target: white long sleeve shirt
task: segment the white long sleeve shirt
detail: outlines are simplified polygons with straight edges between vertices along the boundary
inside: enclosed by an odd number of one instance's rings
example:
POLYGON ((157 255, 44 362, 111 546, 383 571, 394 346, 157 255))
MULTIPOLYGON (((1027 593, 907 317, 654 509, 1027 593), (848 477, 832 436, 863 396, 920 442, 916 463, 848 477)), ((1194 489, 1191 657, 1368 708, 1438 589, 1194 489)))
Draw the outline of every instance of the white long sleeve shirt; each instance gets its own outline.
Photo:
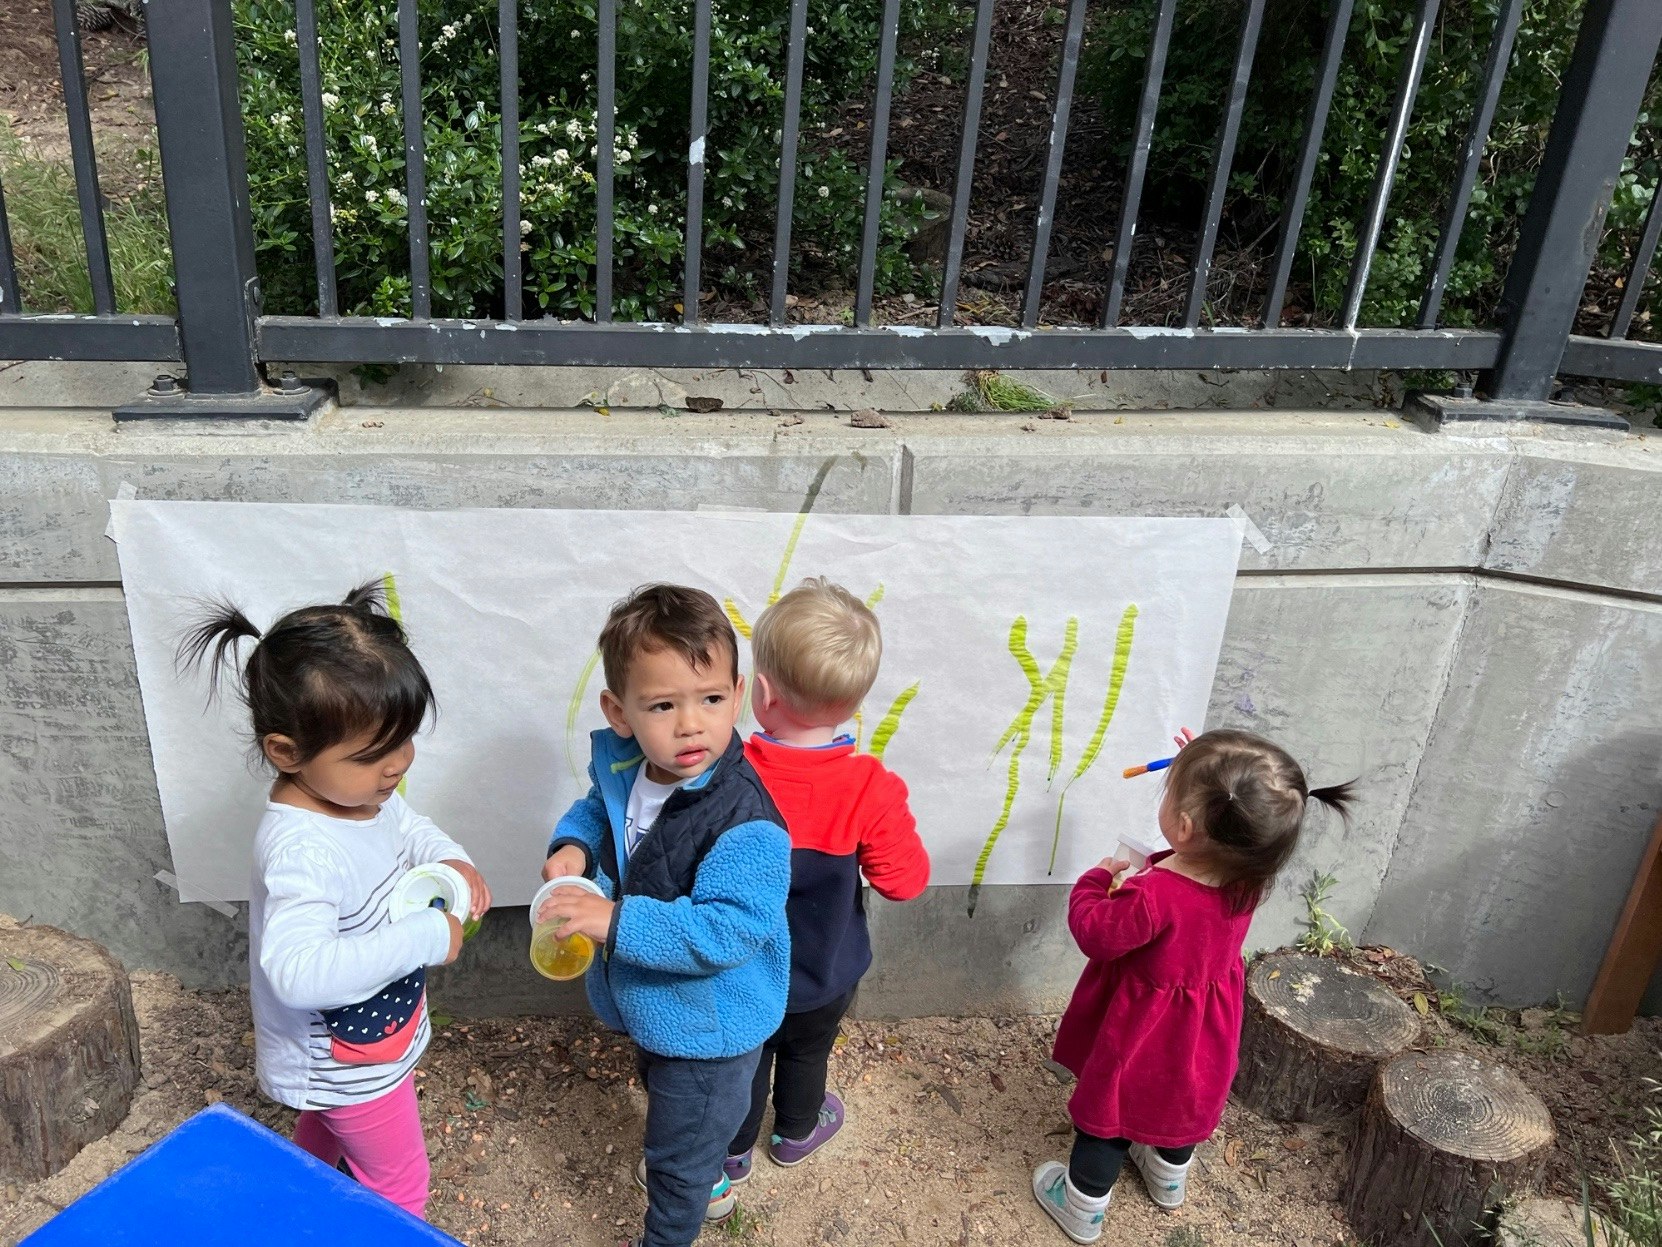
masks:
POLYGON ((443 912, 428 909, 393 923, 388 906, 397 878, 414 866, 450 859, 471 860, 459 845, 394 794, 371 821, 340 819, 270 801, 256 835, 250 914, 251 1004, 255 1030, 257 1078, 264 1093, 296 1109, 324 1109, 371 1100, 397 1087, 415 1066, 431 1037, 425 1006, 409 1049, 398 1061, 385 1064, 343 1064, 331 1056, 331 1038, 320 1011, 358 1003, 419 968, 442 962, 449 948, 449 925, 443 912))

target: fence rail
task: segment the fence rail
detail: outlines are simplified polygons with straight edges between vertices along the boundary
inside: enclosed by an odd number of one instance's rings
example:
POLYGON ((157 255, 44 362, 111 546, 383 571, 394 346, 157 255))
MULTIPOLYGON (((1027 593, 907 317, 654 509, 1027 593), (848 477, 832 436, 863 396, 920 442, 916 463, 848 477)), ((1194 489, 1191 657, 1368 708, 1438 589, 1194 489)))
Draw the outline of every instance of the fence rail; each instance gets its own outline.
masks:
POLYGON ((1558 372, 1626 380, 1662 381, 1662 346, 1627 339, 1662 232, 1662 192, 1653 199, 1608 339, 1571 334, 1601 226, 1662 38, 1662 5, 1653 0, 1589 0, 1507 284, 1501 324, 1479 329, 1438 329, 1442 303, 1519 28, 1523 0, 1501 1, 1415 328, 1367 329, 1357 324, 1435 28, 1439 0, 1419 0, 1336 329, 1283 328, 1280 319, 1345 51, 1354 0, 1331 0, 1316 77, 1274 253, 1260 328, 1202 328, 1213 257, 1264 17, 1265 0, 1245 0, 1178 328, 1122 326, 1120 320, 1178 0, 1157 0, 1101 314, 1097 326, 1044 325, 1041 305, 1087 9, 1086 0, 1068 0, 1019 322, 1010 328, 959 325, 957 312, 996 0, 976 0, 935 326, 873 324, 873 305, 900 22, 900 0, 883 0, 851 325, 788 324, 787 305, 806 51, 807 0, 790 0, 776 209, 765 324, 701 323, 706 143, 709 136, 712 0, 694 1, 682 309, 678 324, 614 321, 618 0, 598 0, 594 313, 592 322, 526 316, 522 293, 519 0, 499 0, 503 314, 498 320, 434 319, 417 0, 396 0, 412 294, 408 319, 340 315, 316 0, 295 0, 295 24, 318 315, 261 315, 233 35, 226 0, 169 0, 147 5, 152 79, 176 276, 178 319, 127 315, 115 304, 74 0, 52 0, 94 315, 32 315, 21 295, 0 185, 0 358, 184 360, 190 392, 211 407, 263 392, 264 361, 890 368, 1304 368, 1430 369, 1482 372, 1485 393, 1502 400, 1546 399, 1558 372))

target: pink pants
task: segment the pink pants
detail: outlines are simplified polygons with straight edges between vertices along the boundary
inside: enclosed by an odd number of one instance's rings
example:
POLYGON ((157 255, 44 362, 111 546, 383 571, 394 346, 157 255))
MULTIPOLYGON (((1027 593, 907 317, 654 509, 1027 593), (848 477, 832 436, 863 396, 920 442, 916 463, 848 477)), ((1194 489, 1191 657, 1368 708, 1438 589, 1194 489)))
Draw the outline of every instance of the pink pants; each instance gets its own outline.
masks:
POLYGON ((336 1166, 343 1155, 354 1175, 364 1186, 424 1220, 429 1190, 430 1173, 412 1074, 391 1091, 364 1103, 327 1109, 301 1111, 293 1137, 296 1145, 329 1165, 336 1166))

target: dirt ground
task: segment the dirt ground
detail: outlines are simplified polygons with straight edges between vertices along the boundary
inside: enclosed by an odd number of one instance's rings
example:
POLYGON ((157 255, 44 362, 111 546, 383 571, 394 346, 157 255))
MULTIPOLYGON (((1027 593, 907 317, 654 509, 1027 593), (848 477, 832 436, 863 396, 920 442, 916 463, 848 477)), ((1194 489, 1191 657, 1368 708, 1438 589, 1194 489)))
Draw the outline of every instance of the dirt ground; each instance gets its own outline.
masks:
MULTIPOLYGON (((0 7, 0 110, 16 134, 40 156, 68 159, 69 147, 50 0, 6 0, 0 7)), ((83 54, 95 140, 100 148, 154 146, 154 122, 142 36, 129 27, 118 25, 107 30, 83 34, 83 54)))
MULTIPOLYGON (((1054 1017, 846 1022, 830 1074, 849 1105, 849 1125, 820 1155, 798 1169, 781 1170, 760 1157, 735 1218, 704 1239, 764 1244, 877 1243, 928 1247, 1063 1242, 1029 1194, 1029 1172, 1042 1159, 1063 1156, 1069 1141, 1065 1078, 1047 1065, 1054 1017)), ((473 1247, 606 1247, 639 1230, 645 1200, 629 1177, 639 1152, 644 1106, 627 1043, 585 1018, 502 1018, 441 1024, 418 1077, 434 1179, 430 1220, 473 1247)), ((1129 1171, 1117 1187, 1104 1244, 1282 1244, 1286 1247, 1336 1247, 1351 1242, 1340 1206, 1351 1121, 1320 1127, 1277 1126, 1232 1104, 1218 1133, 1200 1149, 1188 1205, 1175 1216, 1157 1211, 1129 1171)), ((132 977, 144 1062, 142 1088, 124 1124, 47 1181, 2 1192, 0 1243, 15 1242, 204 1105, 222 1100, 287 1135, 294 1114, 262 1099, 255 1088, 247 992, 190 992, 165 975, 137 974, 132 977)), ((1612 1167, 1611 1143, 1633 1132, 1645 1102, 1644 1079, 1662 1074, 1662 1020, 1644 1020, 1625 1036, 1592 1040, 1572 1033, 1567 1016, 1545 1010, 1493 1017, 1491 1043, 1441 1019, 1432 1005, 1429 1041, 1473 1047, 1510 1064, 1550 1107, 1561 1136, 1547 1178, 1551 1192, 1568 1198, 1580 1192, 1578 1156, 1597 1174, 1612 1167)), ((1383 976, 1409 998, 1426 986, 1412 960, 1392 956, 1383 976)))

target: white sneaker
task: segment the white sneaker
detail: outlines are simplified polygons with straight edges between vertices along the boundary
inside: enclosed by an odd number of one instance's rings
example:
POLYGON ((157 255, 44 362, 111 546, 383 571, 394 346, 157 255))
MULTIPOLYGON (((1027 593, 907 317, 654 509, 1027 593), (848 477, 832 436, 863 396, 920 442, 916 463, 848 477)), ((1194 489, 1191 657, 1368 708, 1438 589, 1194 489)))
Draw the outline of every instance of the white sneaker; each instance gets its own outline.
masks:
POLYGON ((1186 1191, 1186 1180, 1193 1159, 1180 1165, 1170 1163, 1160 1156, 1156 1149, 1146 1145, 1133 1143, 1130 1148, 1130 1157, 1142 1175, 1146 1191, 1154 1203, 1165 1210, 1175 1210, 1184 1202, 1186 1191))
POLYGON ((1095 1198, 1084 1195, 1068 1179, 1066 1165, 1049 1160, 1037 1167, 1033 1175, 1033 1192, 1040 1205, 1070 1239, 1079 1244, 1093 1243, 1100 1237, 1105 1213, 1112 1194, 1095 1198))

